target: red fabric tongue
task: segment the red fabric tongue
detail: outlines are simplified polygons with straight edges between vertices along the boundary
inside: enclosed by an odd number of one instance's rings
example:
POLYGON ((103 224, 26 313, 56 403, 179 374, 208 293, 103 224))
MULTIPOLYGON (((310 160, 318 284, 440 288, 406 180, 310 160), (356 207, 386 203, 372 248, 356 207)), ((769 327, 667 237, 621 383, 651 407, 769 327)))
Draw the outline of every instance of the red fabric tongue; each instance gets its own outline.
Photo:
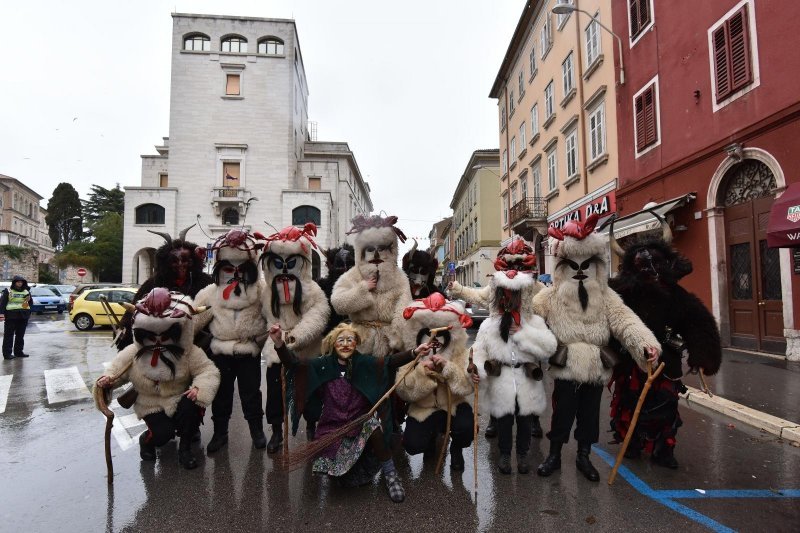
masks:
POLYGON ((289 281, 287 278, 283 278, 284 298, 284 303, 288 304, 291 300, 291 296, 290 292, 289 281))
POLYGON ((150 363, 152 367, 156 367, 158 363, 159 358, 161 354, 161 348, 160 346, 156 346, 153 351, 151 358, 151 362, 150 363))
POLYGON ((235 280, 223 290, 223 297, 226 301, 229 297, 231 293, 238 285, 238 281, 235 280))
POLYGON ((517 271, 515 270, 508 270, 507 272, 506 270, 506 275, 509 279, 513 279, 516 277, 517 273, 517 271))

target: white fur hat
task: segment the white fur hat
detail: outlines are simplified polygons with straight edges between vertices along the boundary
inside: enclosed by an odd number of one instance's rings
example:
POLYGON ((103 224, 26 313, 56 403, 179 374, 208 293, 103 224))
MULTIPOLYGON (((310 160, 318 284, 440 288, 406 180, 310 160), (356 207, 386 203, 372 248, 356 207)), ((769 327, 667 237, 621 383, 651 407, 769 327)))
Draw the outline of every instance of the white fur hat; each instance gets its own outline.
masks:
POLYGON ((353 228, 346 234, 350 235, 355 234, 354 243, 355 254, 357 258, 362 257, 363 250, 368 246, 375 246, 384 244, 395 243, 394 250, 396 256, 398 239, 402 242, 406 242, 406 236, 400 229, 395 227, 398 218, 395 216, 390 216, 385 218, 378 215, 370 216, 359 215, 352 220, 353 228))
POLYGON ((574 220, 568 222, 560 229, 552 227, 547 230, 550 237, 550 248, 554 256, 561 258, 598 256, 605 257, 607 248, 607 243, 606 239, 594 231, 599 218, 598 214, 592 214, 583 223, 574 220))

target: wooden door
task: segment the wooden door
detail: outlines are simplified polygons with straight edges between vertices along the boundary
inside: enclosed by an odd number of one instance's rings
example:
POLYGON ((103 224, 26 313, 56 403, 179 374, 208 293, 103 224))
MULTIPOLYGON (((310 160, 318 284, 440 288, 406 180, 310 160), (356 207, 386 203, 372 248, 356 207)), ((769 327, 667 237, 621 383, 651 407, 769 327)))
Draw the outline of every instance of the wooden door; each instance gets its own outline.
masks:
POLYGON ((783 336, 782 296, 778 250, 766 247, 766 233, 769 210, 774 200, 770 196, 725 208, 728 281, 729 313, 732 345, 755 350, 781 353, 785 351, 785 340, 783 336))

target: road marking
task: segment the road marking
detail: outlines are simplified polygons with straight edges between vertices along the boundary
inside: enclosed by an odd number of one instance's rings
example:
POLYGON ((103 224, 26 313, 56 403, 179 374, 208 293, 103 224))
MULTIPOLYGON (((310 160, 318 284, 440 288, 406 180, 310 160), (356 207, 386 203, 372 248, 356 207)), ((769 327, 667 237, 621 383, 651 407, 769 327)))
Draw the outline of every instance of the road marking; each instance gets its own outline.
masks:
POLYGON ((115 414, 114 422, 112 428, 112 432, 121 450, 125 451, 137 444, 139 435, 147 429, 145 423, 138 418, 136 414, 131 414, 121 415, 125 411, 115 400, 108 406, 115 414))
POLYGON ((13 375, 4 375, 0 377, 0 414, 4 413, 6 406, 13 375))
MULTIPOLYGON (((758 498, 800 498, 800 489, 765 490, 761 489, 724 490, 659 490, 653 489, 624 465, 621 465, 617 473, 630 484, 639 493, 714 531, 727 533, 735 531, 717 522, 711 518, 673 500, 676 499, 745 498, 749 499, 758 498)), ((597 455, 612 467, 617 459, 606 451, 594 444, 593 449, 597 455)))
POLYGON ((76 366, 74 366, 67 368, 45 370, 44 373, 47 395, 49 404, 61 403, 74 400, 92 398, 76 366))

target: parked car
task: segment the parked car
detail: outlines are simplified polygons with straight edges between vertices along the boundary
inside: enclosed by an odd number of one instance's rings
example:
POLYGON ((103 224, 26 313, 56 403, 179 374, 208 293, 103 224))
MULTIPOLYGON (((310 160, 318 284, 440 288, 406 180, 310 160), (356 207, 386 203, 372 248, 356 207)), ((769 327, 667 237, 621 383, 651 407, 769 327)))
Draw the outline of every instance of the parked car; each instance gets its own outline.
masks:
POLYGON ((31 306, 31 311, 38 314, 42 314, 46 311, 54 311, 60 314, 66 309, 66 304, 61 295, 48 288, 41 286, 35 286, 30 289, 32 299, 31 306))
POLYGON ((108 282, 97 282, 93 283, 83 283, 76 286, 69 296, 69 300, 67 306, 68 310, 71 312, 74 303, 78 296, 80 296, 86 290, 103 288, 122 287, 130 288, 131 284, 127 284, 108 282))
POLYGON ((489 317, 489 311, 487 308, 476 305, 471 304, 462 299, 458 299, 457 301, 462 304, 473 321, 473 327, 478 327, 483 320, 489 317))
POLYGON ((57 295, 61 298, 65 306, 68 304, 70 291, 67 292, 61 289, 56 285, 51 285, 37 285, 35 286, 47 289, 51 291, 57 295))
POLYGON ((73 302, 69 315, 72 322, 79 331, 86 331, 97 325, 111 325, 113 320, 104 309, 101 300, 101 296, 105 296, 117 317, 121 318, 125 311, 122 302, 132 303, 138 289, 129 287, 107 287, 98 289, 85 289, 73 302))

